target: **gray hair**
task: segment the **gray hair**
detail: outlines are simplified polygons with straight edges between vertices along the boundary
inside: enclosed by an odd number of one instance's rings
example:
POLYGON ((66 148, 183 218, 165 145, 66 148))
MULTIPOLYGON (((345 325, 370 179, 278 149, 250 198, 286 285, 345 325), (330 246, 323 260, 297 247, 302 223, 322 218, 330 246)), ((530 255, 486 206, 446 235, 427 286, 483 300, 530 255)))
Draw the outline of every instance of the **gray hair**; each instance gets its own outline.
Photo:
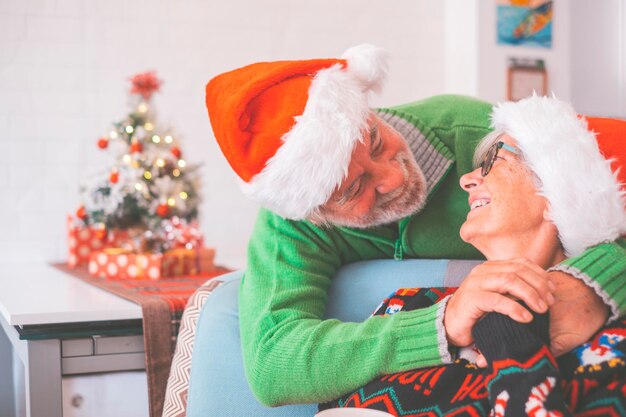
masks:
POLYGON ((498 141, 506 132, 502 130, 494 130, 481 139, 475 150, 473 161, 473 165, 474 169, 478 167, 482 160, 484 156, 492 145, 498 141))
MULTIPOLYGON (((496 143, 504 135, 508 133, 500 129, 496 129, 485 136, 477 145, 473 158, 473 165, 474 169, 478 168, 484 156, 492 145, 496 143)), ((524 154, 518 146, 517 148, 519 152, 516 156, 532 176, 533 182, 536 188, 539 189, 542 187, 542 182, 538 175, 533 171, 527 162, 524 154)))

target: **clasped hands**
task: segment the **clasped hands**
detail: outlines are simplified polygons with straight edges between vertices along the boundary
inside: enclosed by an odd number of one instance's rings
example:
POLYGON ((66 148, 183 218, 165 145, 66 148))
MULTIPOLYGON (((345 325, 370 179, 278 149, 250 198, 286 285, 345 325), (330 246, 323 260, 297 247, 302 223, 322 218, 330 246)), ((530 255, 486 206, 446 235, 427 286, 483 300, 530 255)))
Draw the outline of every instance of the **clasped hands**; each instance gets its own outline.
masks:
MULTIPOLYGON (((471 331, 474 325, 487 313, 496 312, 506 315, 519 322, 528 322, 532 320, 532 314, 516 300, 521 300, 531 309, 538 313, 544 313, 550 309, 550 327, 551 349, 555 356, 559 356, 584 343, 605 323, 608 317, 608 308, 597 294, 580 280, 560 271, 547 272, 537 265, 525 259, 514 259, 505 261, 488 261, 474 268, 448 302, 443 320, 447 338, 450 345, 461 347, 470 345, 473 341, 471 331)), ((479 366, 485 366, 486 363, 482 355, 477 362, 479 366)))

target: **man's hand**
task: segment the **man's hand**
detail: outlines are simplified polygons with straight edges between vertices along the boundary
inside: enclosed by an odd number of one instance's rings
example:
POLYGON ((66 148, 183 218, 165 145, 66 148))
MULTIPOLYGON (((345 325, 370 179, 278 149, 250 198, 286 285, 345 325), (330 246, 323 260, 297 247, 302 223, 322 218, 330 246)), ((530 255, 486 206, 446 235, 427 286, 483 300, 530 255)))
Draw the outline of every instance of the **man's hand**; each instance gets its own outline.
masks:
POLYGON ((496 312, 506 315, 519 322, 528 322, 532 320, 532 314, 513 298, 524 301, 530 308, 539 313, 544 313, 555 300, 553 294, 555 287, 550 280, 547 272, 535 264, 525 259, 515 259, 506 261, 488 261, 474 268, 448 302, 443 320, 447 338, 450 344, 456 346, 469 346, 473 341, 471 331, 475 323, 487 313, 496 312))
POLYGON ((556 285, 555 302, 550 309, 550 324, 551 350, 555 356, 559 356, 588 341, 594 333, 598 331, 608 319, 609 309, 598 295, 582 281, 560 271, 549 272, 550 278, 556 285))

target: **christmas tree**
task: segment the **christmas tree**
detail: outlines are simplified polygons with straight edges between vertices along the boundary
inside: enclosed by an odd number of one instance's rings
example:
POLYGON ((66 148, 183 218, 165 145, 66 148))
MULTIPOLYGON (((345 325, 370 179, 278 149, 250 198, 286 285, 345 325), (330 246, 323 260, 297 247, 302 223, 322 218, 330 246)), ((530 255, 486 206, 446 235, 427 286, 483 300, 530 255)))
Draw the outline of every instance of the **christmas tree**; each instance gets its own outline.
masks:
POLYGON ((81 185, 81 205, 75 214, 83 225, 101 228, 105 234, 116 229, 129 232, 131 249, 138 251, 164 252, 170 249, 184 247, 190 249, 202 245, 202 237, 197 228, 199 197, 199 181, 197 166, 190 166, 186 162, 176 136, 170 131, 159 127, 156 116, 151 107, 151 97, 159 90, 161 82, 152 71, 131 76, 130 102, 132 111, 123 119, 115 123, 108 135, 100 137, 97 142, 98 147, 111 153, 114 164, 104 172, 96 175, 81 185))

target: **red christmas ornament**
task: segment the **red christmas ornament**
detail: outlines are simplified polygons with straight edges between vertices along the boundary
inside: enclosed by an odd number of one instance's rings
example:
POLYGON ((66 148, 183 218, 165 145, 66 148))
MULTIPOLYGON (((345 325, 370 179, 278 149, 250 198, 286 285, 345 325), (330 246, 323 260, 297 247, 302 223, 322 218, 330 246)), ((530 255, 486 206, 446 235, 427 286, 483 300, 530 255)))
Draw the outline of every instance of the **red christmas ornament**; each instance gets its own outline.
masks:
POLYGON ((102 241, 104 241, 107 237, 107 230, 104 228, 99 228, 101 229, 97 229, 95 233, 96 238, 102 241))
POLYGON ((170 150, 171 154, 177 158, 178 159, 180 159, 182 154, 182 152, 179 147, 175 146, 172 146, 170 150))
POLYGON ((79 219, 83 220, 87 218, 87 214, 85 209, 82 205, 77 209, 76 214, 76 215, 79 219))
POLYGON ((110 178, 109 178, 111 183, 116 184, 119 180, 119 175, 118 171, 114 171, 110 173, 110 178))
POLYGON ((102 137, 98 139, 97 146, 101 149, 106 149, 108 146, 108 140, 106 137, 102 137))
POLYGON ((142 152, 143 148, 142 144, 141 143, 137 141, 133 141, 130 146, 130 152, 133 153, 138 153, 142 152))
POLYGON ((165 217, 169 214, 170 209, 168 205, 166 204, 159 204, 161 205, 157 206, 156 211, 157 215, 164 218, 165 217))

